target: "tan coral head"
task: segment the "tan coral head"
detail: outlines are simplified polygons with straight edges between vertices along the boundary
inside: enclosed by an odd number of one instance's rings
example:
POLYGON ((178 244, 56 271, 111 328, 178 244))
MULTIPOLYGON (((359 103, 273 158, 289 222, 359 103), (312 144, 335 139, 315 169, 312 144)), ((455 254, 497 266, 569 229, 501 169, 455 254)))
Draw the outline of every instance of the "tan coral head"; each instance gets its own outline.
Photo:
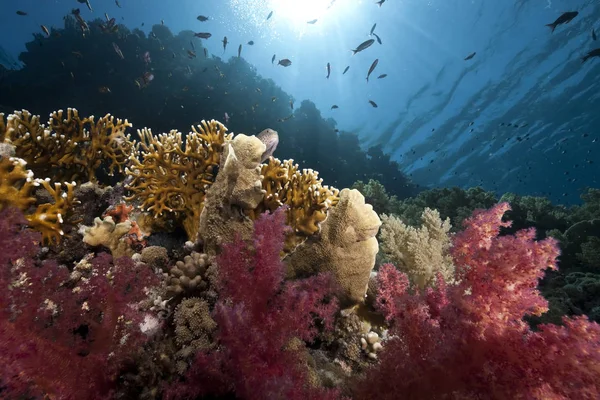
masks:
POLYGON ((274 130, 267 128, 258 134, 256 137, 264 143, 266 147, 266 149, 261 158, 261 163, 264 163, 268 158, 272 156, 279 142, 278 133, 274 130))

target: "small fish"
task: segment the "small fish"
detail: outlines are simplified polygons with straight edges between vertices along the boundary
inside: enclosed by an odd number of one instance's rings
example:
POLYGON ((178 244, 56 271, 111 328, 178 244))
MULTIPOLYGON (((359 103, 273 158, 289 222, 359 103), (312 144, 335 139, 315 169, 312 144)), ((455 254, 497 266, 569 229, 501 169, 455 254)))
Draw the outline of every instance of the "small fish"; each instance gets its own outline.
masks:
POLYGON ((198 37, 202 39, 207 39, 211 37, 212 35, 211 33, 205 32, 199 32, 194 34, 195 37, 198 37))
POLYGON ((81 52, 77 51, 72 51, 71 53, 74 55, 78 58, 83 58, 83 56, 81 52))
POLYGON ((465 61, 470 60, 476 55, 476 52, 474 52, 468 55, 468 56, 464 58, 465 61))
POLYGON ((113 42, 112 41, 112 45, 114 50, 121 59, 124 59, 124 56, 121 50, 117 44, 113 42))
POLYGON ((110 88, 106 86, 103 86, 98 88, 99 93, 103 93, 103 94, 107 93, 111 93, 111 92, 110 88))
POLYGON ((195 46, 192 40, 190 40, 190 43, 192 50, 196 51, 195 50, 195 46))
POLYGON ((251 40, 247 42, 247 44, 252 46, 253 44, 254 46, 254 41, 251 40))
POLYGON ((294 108, 294 104, 293 100, 290 100, 290 106, 293 111, 294 108))
POLYGON ((281 59, 283 60, 279 60, 278 65, 282 65, 283 67, 287 67, 291 65, 292 64, 291 60, 287 59, 281 59))
POLYGON ((196 53, 194 51, 190 50, 188 50, 187 53, 188 53, 188 57, 191 59, 192 58, 196 58, 196 53))
POLYGON ((165 20, 161 19, 161 25, 164 25, 164 21, 165 20))
POLYGON ((382 42, 379 36, 375 33, 373 33, 373 36, 375 36, 377 41, 381 46, 382 42))
POLYGON ((373 108, 377 108, 378 106, 374 101, 370 100, 369 101, 369 102, 372 106, 373 108))
POLYGON ((151 63, 150 51, 146 51, 143 55, 143 57, 142 58, 146 65, 147 64, 151 63))
POLYGON ((382 5, 386 0, 381 0, 377 2, 374 4, 378 4, 380 8, 382 5))
POLYGON ((110 20, 110 19, 107 13, 104 13, 105 18, 108 23, 110 20))
POLYGON ((208 53, 206 48, 203 49, 205 57, 206 58, 208 58, 208 53))
POLYGON ((349 70, 350 66, 348 66, 344 69, 343 74, 344 74, 349 70))
POLYGON ((594 28, 592 28, 591 32, 591 36, 594 41, 598 40, 597 39, 597 38, 594 28))
POLYGON ((370 39, 360 44, 356 49, 350 51, 354 52, 353 53, 353 55, 368 48, 369 47, 373 44, 375 40, 374 39, 370 39))
POLYGON ((24 16, 28 15, 27 12, 22 11, 18 10, 17 12, 16 10, 16 14, 20 16, 24 16))
POLYGON ((226 123, 227 125, 230 119, 230 117, 226 111, 224 114, 225 125, 226 123))
POLYGON ((331 70, 330 63, 327 63, 326 70, 327 70, 327 74, 326 78, 329 79, 331 70))
POLYGON ((256 92, 260 94, 262 93, 261 89, 260 88, 256 88, 256 92))
POLYGON ((273 64, 276 58, 276 54, 275 53, 272 57, 272 61, 271 59, 272 64, 273 64))
POLYGON ((271 99, 272 102, 275 102, 277 98, 276 96, 272 96, 271 99))
POLYGON ((242 44, 240 44, 238 48, 238 59, 241 55, 242 47, 242 44))
POLYGON ((50 35, 50 33, 47 27, 43 25, 41 25, 41 28, 44 33, 49 37, 50 35))
POLYGON ((196 19, 201 22, 204 22, 208 20, 209 18, 203 15, 198 15, 196 19))
POLYGON ((589 52, 583 57, 582 58, 582 63, 586 62, 589 59, 595 57, 600 57, 600 48, 595 48, 597 49, 592 50, 589 52))
POLYGON ((266 19, 267 20, 268 20, 272 17, 273 13, 273 11, 271 11, 268 15, 266 19))
POLYGON ((317 19, 312 19, 314 20, 307 21, 307 24, 314 24, 319 20, 317 19))
POLYGON ((573 11, 569 12, 565 12, 556 19, 553 23, 545 25, 551 28, 551 32, 554 32, 555 28, 559 25, 568 23, 578 15, 578 11, 573 11))
POLYGON ((291 114, 283 118, 279 118, 278 121, 279 122, 284 122, 292 118, 293 118, 293 114, 291 114))
POLYGON ((377 79, 382 79, 388 76, 386 75, 388 74, 382 74, 378 76, 377 79))
POLYGON ((115 4, 120 8, 122 8, 118 0, 115 0, 115 4))
POLYGON ((374 35, 373 34, 377 24, 375 23, 372 27, 370 31, 370 35, 374 35))
POLYGON ((83 4, 85 3, 89 10, 93 12, 93 10, 89 1, 90 0, 77 0, 78 2, 83 4))
POLYGON ((331 108, 331 110, 340 108, 336 105, 332 105, 331 108))
POLYGON ((224 52, 223 50, 224 53, 226 51, 227 43, 228 45, 228 40, 226 36, 225 35, 223 41, 222 39, 223 45, 224 52))
POLYGON ((368 82, 370 74, 373 72, 376 67, 378 63, 378 59, 375 59, 371 65, 368 71, 368 74, 366 78, 367 82, 368 82))

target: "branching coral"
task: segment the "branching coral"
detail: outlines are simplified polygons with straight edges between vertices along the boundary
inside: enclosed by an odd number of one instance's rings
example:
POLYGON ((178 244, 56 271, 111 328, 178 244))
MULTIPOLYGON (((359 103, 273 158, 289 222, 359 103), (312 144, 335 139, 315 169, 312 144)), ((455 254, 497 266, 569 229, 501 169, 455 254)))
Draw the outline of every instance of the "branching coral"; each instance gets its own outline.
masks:
POLYGON ((0 157, 0 210, 9 207, 16 207, 24 213, 30 227, 42 233, 42 238, 45 243, 58 243, 63 233, 62 226, 65 218, 70 214, 71 207, 74 202, 74 182, 64 184, 65 190, 60 183, 51 184, 49 179, 33 179, 33 171, 25 170, 26 163, 23 159, 0 157), (39 186, 46 190, 53 202, 35 205, 36 199, 32 192, 39 186))
POLYGON ((383 223, 380 235, 381 247, 388 260, 395 264, 401 271, 407 274, 411 283, 422 289, 426 286, 432 286, 438 273, 442 274, 446 282, 453 282, 454 268, 449 252, 451 246, 449 232, 451 228, 449 218, 442 222, 438 211, 426 207, 421 216, 422 225, 418 228, 407 225, 394 215, 380 215, 383 223))
POLYGON ((126 120, 116 119, 109 114, 95 121, 94 115, 81 119, 77 110, 69 107, 66 114, 61 110, 51 113, 47 127, 40 123, 40 118, 25 110, 17 112, 8 116, 3 140, 16 146, 16 155, 27 161, 36 176, 47 177, 60 181, 65 180, 79 182, 96 181, 96 171, 101 165, 105 165, 111 175, 117 171, 122 172, 134 145, 124 131, 132 125, 126 120))
POLYGON ((263 201, 257 209, 248 212, 254 218, 261 213, 267 210, 272 212, 283 205, 287 206, 286 222, 293 230, 286 238, 286 244, 283 251, 290 252, 308 237, 318 232, 321 224, 327 217, 328 210, 339 202, 339 190, 322 184, 322 180, 318 176, 318 172, 310 169, 300 170, 298 165, 292 160, 281 161, 271 156, 268 164, 262 164, 261 171, 263 188, 266 192, 263 201))
POLYGON ((184 145, 181 133, 173 130, 167 134, 155 135, 148 129, 137 131, 141 139, 130 159, 131 165, 125 172, 133 179, 127 186, 133 194, 128 200, 139 199, 143 210, 151 213, 156 217, 167 218, 166 212, 181 221, 189 239, 195 240, 198 230, 199 217, 202 210, 206 191, 215 179, 215 168, 219 163, 224 141, 231 139, 232 134, 227 134, 227 127, 214 120, 208 122, 203 121, 186 136, 184 145))

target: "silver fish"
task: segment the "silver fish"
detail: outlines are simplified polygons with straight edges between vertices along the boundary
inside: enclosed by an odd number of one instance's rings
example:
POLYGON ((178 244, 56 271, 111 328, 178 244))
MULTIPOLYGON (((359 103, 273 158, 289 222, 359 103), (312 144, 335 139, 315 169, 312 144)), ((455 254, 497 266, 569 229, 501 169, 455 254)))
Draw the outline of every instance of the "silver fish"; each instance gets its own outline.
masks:
POLYGON ((350 51, 354 52, 353 53, 353 55, 368 48, 369 47, 373 44, 375 40, 374 39, 370 39, 360 44, 356 49, 350 51))
POLYGON ((373 72, 376 67, 378 63, 378 59, 375 59, 371 65, 368 71, 368 74, 366 78, 367 82, 369 81, 369 77, 372 72, 373 72))

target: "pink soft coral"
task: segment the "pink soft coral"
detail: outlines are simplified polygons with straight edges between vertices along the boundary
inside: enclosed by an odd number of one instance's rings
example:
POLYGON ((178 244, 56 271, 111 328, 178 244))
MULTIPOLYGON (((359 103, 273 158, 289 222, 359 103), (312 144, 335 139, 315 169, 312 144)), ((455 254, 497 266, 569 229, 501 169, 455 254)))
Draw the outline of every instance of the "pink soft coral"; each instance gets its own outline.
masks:
POLYGON ((231 392, 241 399, 332 399, 337 397, 337 392, 314 388, 309 384, 306 367, 302 352, 304 344, 297 348, 294 339, 309 341, 313 339, 317 331, 314 320, 317 316, 329 327, 335 307, 335 302, 323 303, 330 290, 329 278, 323 275, 292 282, 284 282, 284 266, 280 260, 285 236, 285 213, 281 209, 270 215, 263 215, 254 224, 254 242, 250 244, 238 239, 224 247, 223 253, 218 257, 220 298, 212 314, 219 325, 218 341, 220 350, 209 354, 199 353, 186 378, 186 384, 173 385, 167 392, 168 398, 193 398, 198 395, 207 393, 220 394, 231 392))
POLYGON ((382 267, 378 276, 380 285, 379 306, 393 326, 390 332, 394 337, 386 342, 378 365, 370 370, 355 391, 358 399, 600 399, 600 326, 584 317, 564 320, 564 326, 542 325, 536 333, 522 320, 525 314, 540 314, 547 310, 547 303, 535 289, 545 267, 555 268, 559 251, 555 239, 534 241, 534 230, 519 231, 515 236, 498 236, 500 227, 509 225, 500 219, 510 206, 502 202, 488 211, 477 211, 465 224, 465 231, 456 235, 452 252, 460 284, 447 286, 439 275, 437 288, 415 293, 410 291, 407 277, 389 264, 382 267))
POLYGON ((142 316, 131 304, 145 297, 144 288, 157 283, 157 278, 148 268, 138 267, 129 258, 122 258, 113 263, 109 255, 103 254, 91 260, 93 275, 84 282, 73 285, 67 269, 50 262, 38 263, 35 258, 39 245, 40 237, 38 233, 26 230, 24 220, 19 210, 9 209, 0 211, 0 277, 0 398, 18 398, 22 395, 39 395, 60 399, 85 399, 106 398, 114 387, 120 367, 129 361, 144 339, 138 326, 142 316))

